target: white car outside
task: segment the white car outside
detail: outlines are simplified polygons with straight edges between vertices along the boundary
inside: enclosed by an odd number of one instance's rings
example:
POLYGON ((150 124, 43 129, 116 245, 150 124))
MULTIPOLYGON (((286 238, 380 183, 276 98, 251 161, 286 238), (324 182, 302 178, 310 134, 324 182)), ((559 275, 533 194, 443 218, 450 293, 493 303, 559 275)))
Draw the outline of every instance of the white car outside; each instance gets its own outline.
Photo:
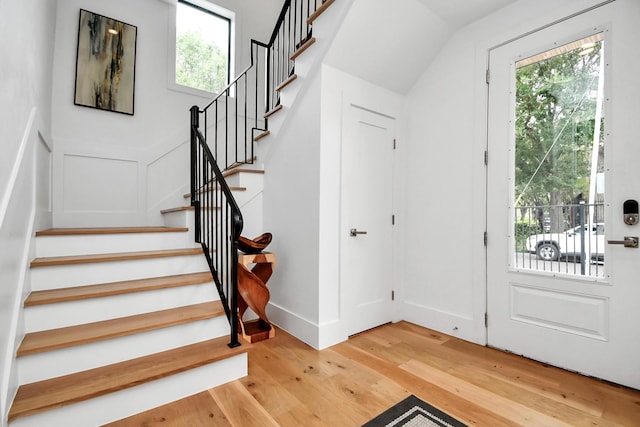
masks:
MULTIPOLYGON (((581 227, 578 226, 561 233, 546 233, 529 236, 526 241, 526 248, 530 253, 534 253, 540 258, 546 261, 554 261, 564 258, 575 261, 579 260, 581 255, 582 238, 581 227)), ((604 262, 604 256, 605 241, 604 236, 604 223, 595 223, 590 225, 586 225, 584 230, 585 242, 584 249, 588 260, 599 262, 604 262)))

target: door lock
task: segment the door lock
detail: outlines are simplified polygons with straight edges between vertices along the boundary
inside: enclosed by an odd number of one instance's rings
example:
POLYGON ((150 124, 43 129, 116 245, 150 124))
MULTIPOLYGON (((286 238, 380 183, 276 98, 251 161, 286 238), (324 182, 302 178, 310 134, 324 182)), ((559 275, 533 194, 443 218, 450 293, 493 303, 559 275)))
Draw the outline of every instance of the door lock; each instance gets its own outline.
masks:
POLYGON ((358 231, 357 229, 353 228, 351 229, 350 230, 350 236, 355 237, 360 234, 367 234, 367 231, 358 231))
POLYGON ((639 246, 639 238, 637 237, 632 237, 626 236, 625 235, 624 240, 608 240, 609 245, 610 244, 621 244, 628 248, 638 248, 639 246))
POLYGON ((637 201, 629 199, 631 200, 626 200, 623 204, 623 219, 625 224, 630 225, 634 225, 638 224, 639 220, 639 205, 637 201))

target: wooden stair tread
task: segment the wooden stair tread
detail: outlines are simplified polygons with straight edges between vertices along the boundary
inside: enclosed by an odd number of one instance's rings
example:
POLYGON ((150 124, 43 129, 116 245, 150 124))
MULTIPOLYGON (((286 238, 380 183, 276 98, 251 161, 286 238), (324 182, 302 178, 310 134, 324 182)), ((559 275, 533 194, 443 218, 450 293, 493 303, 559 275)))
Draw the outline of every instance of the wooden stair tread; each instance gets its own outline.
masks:
POLYGON ((30 333, 26 334, 17 351, 17 356, 22 356, 84 344, 117 337, 125 336, 133 334, 210 318, 225 314, 224 309, 220 301, 214 301, 182 307, 175 308, 85 324, 30 333))
MULTIPOLYGON (((222 173, 223 177, 226 178, 241 173, 245 173, 264 174, 264 170, 259 169, 241 168, 235 168, 233 169, 227 170, 222 173)), ((210 180, 209 180, 206 185, 210 185, 212 183, 216 182, 217 180, 218 179, 214 178, 210 180)))
POLYGON ((270 131, 268 130, 262 132, 253 138, 253 141, 256 142, 269 135, 270 135, 270 131))
POLYGON ((268 111, 264 116, 264 119, 267 119, 279 111, 283 109, 283 105, 281 104, 268 111))
POLYGON ((184 232, 188 231, 188 228, 180 227, 168 227, 158 226, 156 227, 100 227, 78 228, 56 228, 38 231, 36 232, 36 236, 50 236, 73 235, 111 234, 144 233, 167 232, 184 232))
POLYGON ((223 176, 226 178, 233 175, 240 173, 247 173, 264 174, 264 170, 255 169, 241 168, 237 168, 223 172, 223 176))
MULTIPOLYGON (((162 210, 160 214, 174 213, 172 212, 190 211, 195 209, 195 207, 193 206, 181 206, 162 210)), ((221 208, 219 207, 201 206, 201 209, 208 210, 220 210, 221 208)))
POLYGON ((165 210, 161 210, 161 214, 173 213, 174 212, 187 211, 194 210, 194 206, 179 206, 179 207, 164 209, 165 210))
POLYGON ((222 337, 163 352, 77 373, 20 386, 17 393, 9 414, 9 420, 38 413, 114 392, 222 360, 246 352, 242 347, 230 348, 226 345, 229 341, 229 337, 222 337))
POLYGON ((235 162, 226 168, 225 171, 226 171, 241 167, 248 164, 252 164, 257 160, 257 156, 254 156, 250 158, 245 160, 244 162, 240 162, 240 161, 235 162))
POLYGON ((32 292, 27 298, 24 303, 25 307, 80 300, 131 293, 148 291, 202 283, 206 283, 213 280, 210 272, 201 272, 185 274, 141 279, 115 282, 92 285, 37 291, 32 292))
MULTIPOLYGON (((212 187, 208 186, 198 191, 198 194, 203 194, 212 191, 217 191, 221 189, 221 187, 220 186, 216 186, 212 187)), ((228 188, 232 191, 237 191, 242 192, 247 191, 247 187, 241 187, 237 186, 235 187, 230 187, 228 188)), ((189 198, 191 197, 191 193, 187 193, 182 196, 185 198, 189 198)))
POLYGON ((313 44, 317 41, 316 40, 315 37, 312 37, 307 40, 291 55, 290 60, 294 61, 313 44))
POLYGON ((278 86, 277 86, 275 90, 279 92, 280 91, 297 79, 297 75, 296 74, 292 74, 288 79, 283 82, 278 86))
POLYGON ((323 3, 318 9, 307 18, 307 23, 308 25, 312 25, 316 18, 317 19, 335 0, 327 0, 323 2, 323 3))
POLYGON ((31 268, 49 266, 103 262, 120 261, 144 259, 179 256, 197 255, 202 253, 202 249, 198 247, 193 248, 157 250, 149 251, 127 252, 98 254, 51 257, 43 257, 35 258, 31 263, 31 268))

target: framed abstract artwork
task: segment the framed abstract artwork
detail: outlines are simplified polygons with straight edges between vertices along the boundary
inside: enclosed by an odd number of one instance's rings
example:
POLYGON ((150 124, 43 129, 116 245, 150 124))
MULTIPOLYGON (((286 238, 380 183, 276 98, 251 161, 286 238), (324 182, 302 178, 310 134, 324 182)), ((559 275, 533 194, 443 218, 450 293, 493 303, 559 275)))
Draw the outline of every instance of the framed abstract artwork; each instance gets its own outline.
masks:
POLYGON ((81 9, 79 19, 74 104, 104 110, 133 115, 134 111, 135 63, 136 53, 137 27, 123 22, 81 9))

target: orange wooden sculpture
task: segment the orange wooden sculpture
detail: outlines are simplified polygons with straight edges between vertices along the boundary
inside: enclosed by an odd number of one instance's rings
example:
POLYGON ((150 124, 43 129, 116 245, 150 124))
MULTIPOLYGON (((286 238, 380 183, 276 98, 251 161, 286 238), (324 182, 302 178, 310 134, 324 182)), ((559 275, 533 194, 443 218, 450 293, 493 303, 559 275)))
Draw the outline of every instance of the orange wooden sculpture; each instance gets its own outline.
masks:
POLYGON ((239 248, 246 254, 239 254, 238 269, 238 289, 240 297, 238 301, 240 327, 243 338, 251 343, 261 341, 275 336, 275 330, 268 319, 265 309, 270 298, 270 294, 266 284, 272 274, 275 263, 275 257, 274 253, 260 252, 271 242, 271 234, 266 233, 252 240, 241 237, 239 248), (257 315, 259 319, 245 321, 244 316, 249 307, 257 315))

